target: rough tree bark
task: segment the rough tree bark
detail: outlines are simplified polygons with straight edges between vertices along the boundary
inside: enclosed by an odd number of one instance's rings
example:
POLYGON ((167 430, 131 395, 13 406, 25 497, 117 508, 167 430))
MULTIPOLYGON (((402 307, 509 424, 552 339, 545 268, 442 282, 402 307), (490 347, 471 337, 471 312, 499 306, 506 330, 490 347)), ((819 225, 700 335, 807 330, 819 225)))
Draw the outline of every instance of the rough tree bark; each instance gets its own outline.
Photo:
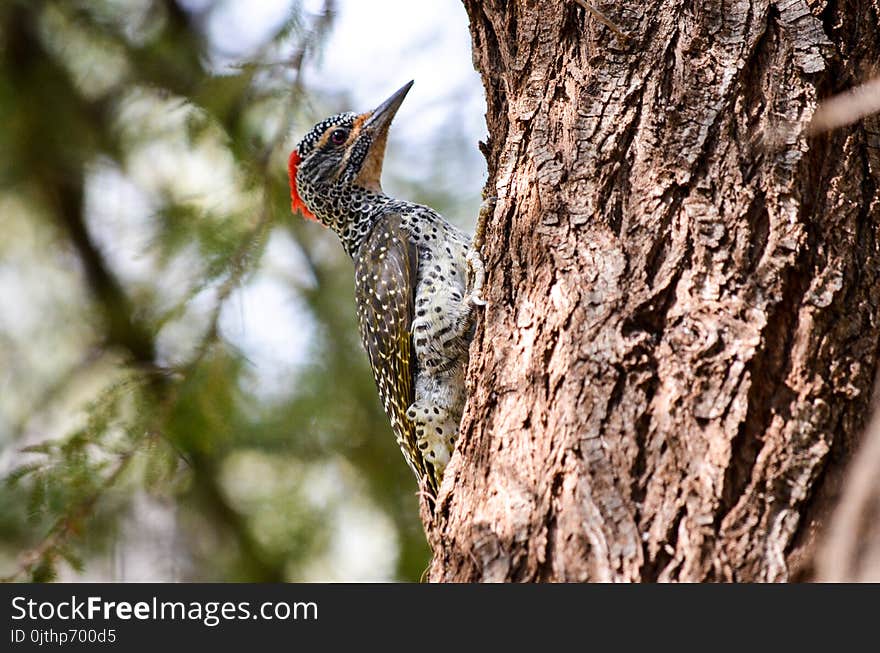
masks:
POLYGON ((805 134, 817 100, 868 79, 880 57, 880 0, 732 0, 725 2, 650 1, 597 6, 631 37, 624 43, 570 0, 467 0, 475 57, 487 92, 489 191, 499 197, 485 245, 488 305, 472 348, 471 391, 460 441, 426 530, 435 553, 430 580, 773 581, 812 578, 816 543, 866 419, 878 358, 880 303, 880 126, 876 118, 815 138, 805 134))

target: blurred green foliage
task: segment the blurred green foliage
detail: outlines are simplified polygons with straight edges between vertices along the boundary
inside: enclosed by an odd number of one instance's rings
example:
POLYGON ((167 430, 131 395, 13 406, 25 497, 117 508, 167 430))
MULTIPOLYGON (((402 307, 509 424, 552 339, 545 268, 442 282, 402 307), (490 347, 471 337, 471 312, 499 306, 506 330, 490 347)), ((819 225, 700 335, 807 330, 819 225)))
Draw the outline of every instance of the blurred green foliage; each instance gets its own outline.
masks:
MULTIPOLYGON (((333 2, 311 17, 298 8, 238 67, 220 67, 203 25, 214 3, 196 3, 198 11, 173 0, 8 0, 0 5, 0 220, 0 288, 5 299, 0 321, 0 462, 7 478, 0 492, 0 575, 9 579, 278 580, 419 579, 430 555, 418 519, 416 489, 380 407, 356 331, 350 264, 331 235, 290 215, 285 163, 295 132, 303 132, 304 117, 346 109, 344 97, 321 99, 303 89, 301 67, 318 52, 333 19, 333 2), (242 309, 240 294, 265 283, 281 283, 292 304, 296 328, 288 343, 297 363, 278 378, 267 379, 223 328, 242 309)), ((410 196, 449 210, 454 198, 440 197, 429 178, 423 187, 409 185, 410 196)), ((263 300, 258 310, 271 322, 274 308, 263 300)))

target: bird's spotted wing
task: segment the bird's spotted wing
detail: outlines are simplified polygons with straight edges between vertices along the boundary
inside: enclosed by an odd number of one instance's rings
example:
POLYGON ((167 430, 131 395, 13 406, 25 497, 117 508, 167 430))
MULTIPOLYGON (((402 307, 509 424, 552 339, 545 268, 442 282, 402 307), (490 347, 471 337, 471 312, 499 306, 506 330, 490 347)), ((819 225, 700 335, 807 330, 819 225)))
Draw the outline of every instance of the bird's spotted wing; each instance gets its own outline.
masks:
POLYGON ((426 477, 426 463, 418 450, 414 426, 406 416, 407 409, 414 400, 414 383, 416 368, 411 332, 418 264, 418 250, 401 227, 399 215, 388 215, 380 219, 360 248, 355 259, 355 290, 359 323, 362 341, 368 354, 373 374, 383 406, 404 456, 419 480, 426 477))

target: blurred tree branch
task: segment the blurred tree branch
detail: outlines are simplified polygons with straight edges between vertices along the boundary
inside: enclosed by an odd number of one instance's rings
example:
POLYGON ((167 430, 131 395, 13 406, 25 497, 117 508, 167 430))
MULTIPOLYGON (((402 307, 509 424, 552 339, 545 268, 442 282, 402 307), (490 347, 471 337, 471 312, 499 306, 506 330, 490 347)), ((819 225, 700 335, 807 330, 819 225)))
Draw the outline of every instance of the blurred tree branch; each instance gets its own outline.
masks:
POLYGON ((824 543, 817 556, 817 576, 818 581, 843 583, 862 582, 875 583, 880 582, 880 409, 880 402, 875 394, 873 405, 873 415, 865 431, 864 437, 856 455, 846 474, 839 502, 832 514, 824 543))
MULTIPOLYGON (((47 200, 48 209, 82 265, 85 280, 102 318, 103 346, 121 350, 135 369, 145 372, 147 401, 157 407, 156 422, 148 435, 169 437, 164 426, 179 397, 180 388, 193 376, 220 336, 218 326, 222 307, 259 259, 272 219, 269 184, 263 184, 263 208, 256 225, 229 259, 225 280, 221 283, 207 328, 190 359, 174 373, 158 365, 154 327, 146 315, 140 314, 88 230, 84 204, 86 167, 98 152, 117 158, 121 148, 118 135, 108 128, 113 107, 107 99, 89 100, 82 97, 52 55, 42 45, 36 23, 39 13, 47 4, 15 2, 7 15, 3 31, 8 40, 6 68, 11 72, 12 82, 24 98, 35 79, 48 75, 65 91, 86 134, 76 136, 90 147, 78 142, 57 157, 58 135, 36 119, 29 122, 25 142, 35 158, 39 177, 32 180, 47 200)), ((211 112, 228 133, 235 134, 253 82, 253 71, 242 71, 237 95, 222 105, 200 102, 199 91, 211 74, 204 68, 205 50, 202 38, 186 11, 176 2, 167 0, 161 4, 168 18, 160 38, 138 49, 107 29, 102 31, 121 44, 132 61, 134 74, 125 84, 147 83, 191 99, 211 112)), ((246 578, 257 581, 279 581, 284 579, 284 561, 273 558, 255 538, 246 520, 230 503, 219 483, 216 447, 209 446, 182 451, 192 475, 197 496, 218 522, 224 526, 236 542, 246 578)), ((132 449, 122 452, 95 491, 73 505, 55 523, 43 539, 20 557, 20 566, 6 581, 47 567, 64 550, 67 540, 89 519, 103 496, 117 485, 144 439, 136 438, 132 449)), ((260 174, 267 179, 271 151, 285 139, 287 130, 282 128, 254 161, 260 174)), ((310 48, 306 37, 290 62, 297 74, 297 90, 302 90, 298 72, 310 48)), ((328 1, 315 26, 319 37, 330 27, 333 3, 328 1)), ((88 13, 79 11, 78 19, 89 22, 88 13)), ((181 442, 170 441, 180 451, 181 442)))
POLYGON ((809 125, 809 133, 815 135, 851 124, 880 111, 880 76, 856 86, 847 91, 825 99, 820 103, 809 125))

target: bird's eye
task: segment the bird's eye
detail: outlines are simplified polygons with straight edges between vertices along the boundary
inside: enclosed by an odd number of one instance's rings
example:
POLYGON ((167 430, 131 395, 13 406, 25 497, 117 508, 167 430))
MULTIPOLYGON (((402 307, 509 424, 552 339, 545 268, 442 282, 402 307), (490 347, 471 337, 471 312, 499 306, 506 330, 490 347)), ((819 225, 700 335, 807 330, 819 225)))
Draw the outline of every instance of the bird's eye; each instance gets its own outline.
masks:
POLYGON ((349 134, 349 131, 345 129, 335 129, 330 136, 330 141, 335 145, 340 145, 346 142, 349 134))

